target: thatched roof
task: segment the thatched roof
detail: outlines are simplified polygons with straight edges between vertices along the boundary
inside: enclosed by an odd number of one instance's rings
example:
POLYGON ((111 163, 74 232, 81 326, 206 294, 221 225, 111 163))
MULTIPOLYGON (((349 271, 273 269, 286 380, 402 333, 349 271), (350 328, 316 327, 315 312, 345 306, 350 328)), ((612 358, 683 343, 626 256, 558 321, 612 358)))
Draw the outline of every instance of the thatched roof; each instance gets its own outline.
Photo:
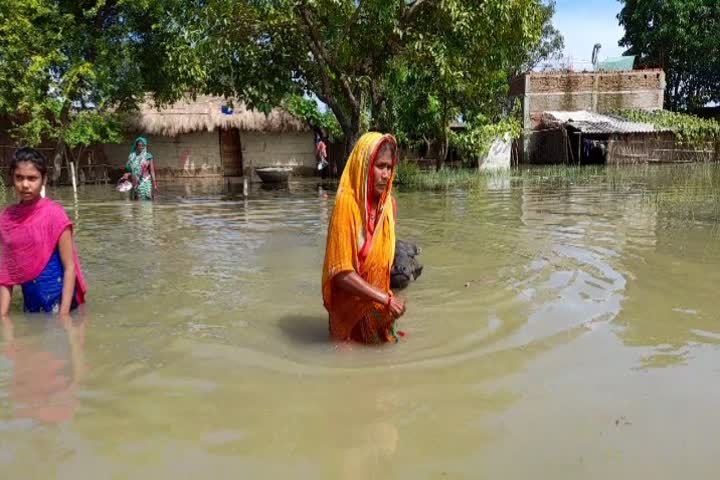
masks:
POLYGON ((201 131, 212 131, 216 129, 237 128, 241 131, 266 132, 270 133, 293 132, 302 132, 308 130, 307 124, 278 107, 267 116, 261 112, 253 110, 248 110, 240 103, 234 103, 234 110, 231 114, 223 113, 222 108, 227 103, 222 97, 206 96, 200 96, 194 101, 190 99, 180 101, 159 111, 149 99, 140 108, 139 112, 132 115, 129 120, 129 127, 134 130, 153 135, 174 136, 186 133, 201 131))

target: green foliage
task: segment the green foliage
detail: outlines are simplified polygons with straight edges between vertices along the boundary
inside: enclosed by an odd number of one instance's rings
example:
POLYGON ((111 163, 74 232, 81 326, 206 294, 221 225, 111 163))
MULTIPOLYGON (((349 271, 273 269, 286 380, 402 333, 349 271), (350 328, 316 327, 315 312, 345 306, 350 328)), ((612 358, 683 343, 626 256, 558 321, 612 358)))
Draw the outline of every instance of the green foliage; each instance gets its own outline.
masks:
MULTIPOLYGON (((402 144, 413 146, 423 143, 440 145, 439 168, 450 144, 454 144, 475 159, 488 143, 484 137, 493 133, 489 124, 503 120, 509 74, 524 69, 533 56, 536 61, 551 54, 562 40, 550 24, 554 5, 545 6, 535 1, 485 2, 481 5, 471 2, 449 1, 427 9, 418 19, 417 33, 410 34, 407 51, 390 64, 381 86, 385 96, 384 109, 379 110, 376 120, 381 129, 395 132, 402 144), (459 118, 470 120, 467 134, 456 135, 451 132, 450 125, 459 118), (543 41, 550 42, 543 47, 543 41)), ((508 125, 502 125, 495 130, 505 130, 508 125)))
POLYGON ((172 0, 4 0, 0 5, 0 114, 12 122, 12 133, 19 142, 35 146, 45 140, 55 141, 73 148, 96 142, 118 140, 121 126, 118 114, 134 109, 152 86, 162 86, 157 76, 159 62, 156 38, 157 26, 166 24, 165 11, 172 0))
POLYGON ((59 137, 62 137, 66 145, 71 148, 96 144, 107 143, 119 143, 123 140, 122 131, 124 122, 121 115, 110 113, 101 113, 94 111, 84 111, 76 113, 72 116, 72 120, 62 129, 56 130, 59 137))
POLYGON ((451 169, 445 168, 441 170, 434 170, 423 171, 414 163, 405 161, 399 164, 395 179, 395 183, 402 188, 409 188, 417 190, 445 190, 455 188, 471 189, 486 186, 488 176, 504 176, 509 175, 505 172, 485 172, 479 173, 476 168, 472 170, 466 169, 451 169))
POLYGON ((451 131, 450 142, 458 151, 461 155, 464 161, 470 163, 475 163, 487 155, 492 144, 497 139, 506 139, 515 140, 519 138, 522 132, 522 125, 519 119, 515 117, 509 117, 495 123, 472 122, 467 124, 467 128, 463 131, 456 133, 451 131))
POLYGON ((320 111, 317 103, 311 99, 298 95, 287 97, 283 103, 283 107, 290 113, 296 117, 306 122, 309 126, 315 130, 320 130, 322 134, 328 136, 338 139, 342 137, 342 131, 338 122, 333 113, 330 110, 320 111))
POLYGON ((399 185, 416 185, 421 177, 423 173, 417 163, 408 161, 407 159, 401 159, 397 166, 395 174, 394 182, 399 185))
POLYGON ((184 0, 153 0, 164 5, 163 20, 153 23, 151 33, 145 38, 147 51, 151 51, 156 71, 148 80, 152 91, 161 104, 172 102, 188 94, 206 93, 223 96, 241 101, 248 107, 268 113, 290 95, 301 95, 303 91, 296 81, 293 56, 299 52, 294 38, 282 36, 293 27, 271 1, 225 0, 207 0, 195 2, 184 0))
POLYGON ((680 141, 686 144, 693 145, 704 144, 710 142, 720 144, 720 122, 713 119, 704 119, 694 115, 674 112, 664 110, 651 112, 639 110, 619 111, 618 114, 632 121, 650 123, 659 128, 672 130, 676 134, 680 141))
POLYGON ((720 36, 720 8, 717 0, 620 0, 624 5, 618 17, 621 25, 625 28, 625 35, 619 44, 628 47, 628 54, 639 55, 639 63, 646 66, 663 68, 667 75, 666 104, 670 110, 691 110, 720 100, 720 44, 717 40, 720 36))
MULTIPOLYGON (((210 92, 233 96, 253 106, 268 107, 289 96, 308 96, 324 102, 333 113, 347 142, 353 142, 364 129, 379 128, 395 132, 402 141, 419 142, 425 137, 446 141, 449 123, 460 115, 469 116, 478 112, 494 118, 502 109, 508 74, 516 71, 528 60, 529 52, 541 40, 543 25, 549 19, 540 0, 488 0, 483 2, 418 0, 394 2, 383 0, 257 0, 208 0, 196 8, 194 14, 180 7, 171 15, 179 18, 163 29, 164 47, 172 59, 167 76, 179 79, 183 90, 193 90, 193 85, 210 92)), ((300 108, 301 116, 315 115, 300 108)), ((170 89, 168 97, 178 94, 170 89)))
MULTIPOLYGON (((33 145, 50 138, 75 146, 117 137, 120 114, 135 109, 149 92, 160 106, 185 96, 206 93, 230 97, 265 112, 281 104, 314 127, 344 138, 349 146, 365 128, 379 128, 394 132, 405 145, 433 141, 448 147, 450 123, 459 118, 482 119, 482 128, 503 118, 508 75, 523 68, 531 58, 546 55, 557 46, 557 32, 551 28, 552 9, 539 0, 487 0, 482 2, 418 0, 311 0, 5 0, 0 3, 0 114, 11 117, 17 138, 33 145), (320 112, 309 98, 317 98, 329 106, 329 112, 320 112)), ((468 151, 479 151, 483 133, 467 136, 468 151)))
POLYGON ((540 40, 535 43, 527 52, 527 58, 522 66, 522 72, 527 72, 542 66, 545 63, 550 63, 561 58, 563 50, 565 46, 564 39, 560 32, 554 26, 552 22, 556 9, 556 2, 552 0, 541 6, 540 14, 542 21, 542 32, 540 40))

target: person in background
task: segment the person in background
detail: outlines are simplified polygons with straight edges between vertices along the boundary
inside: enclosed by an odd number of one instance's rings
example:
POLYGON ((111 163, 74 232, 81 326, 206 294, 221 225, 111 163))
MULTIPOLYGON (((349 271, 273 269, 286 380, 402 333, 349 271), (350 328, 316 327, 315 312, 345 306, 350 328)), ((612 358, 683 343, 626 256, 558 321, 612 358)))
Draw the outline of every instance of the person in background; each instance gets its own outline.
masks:
POLYGON ((122 176, 121 180, 130 180, 133 185, 133 190, 135 197, 140 200, 153 200, 154 196, 158 193, 158 189, 154 166, 154 159, 152 154, 147 149, 148 141, 143 137, 137 137, 133 143, 126 165, 126 173, 122 176))
POLYGON ((394 258, 395 242, 395 204, 392 194, 392 185, 397 159, 397 144, 393 136, 372 132, 362 136, 353 149, 341 178, 328 230, 325 258, 322 276, 322 293, 324 305, 329 314, 329 327, 331 338, 337 341, 355 341, 368 344, 397 342, 399 337, 394 322, 405 313, 405 302, 394 296, 390 288, 390 273, 394 258))
POLYGON ((9 171, 19 202, 6 208, 0 216, 0 317, 7 318, 14 286, 20 286, 23 293, 24 310, 31 313, 44 312, 67 316, 72 309, 85 302, 86 289, 73 239, 72 224, 62 206, 40 195, 47 180, 47 160, 43 154, 31 148, 22 148, 16 151, 11 161, 9 171))
POLYGON ((321 177, 323 179, 327 178, 329 171, 329 163, 327 157, 327 145, 324 139, 321 136, 316 147, 317 167, 321 177))

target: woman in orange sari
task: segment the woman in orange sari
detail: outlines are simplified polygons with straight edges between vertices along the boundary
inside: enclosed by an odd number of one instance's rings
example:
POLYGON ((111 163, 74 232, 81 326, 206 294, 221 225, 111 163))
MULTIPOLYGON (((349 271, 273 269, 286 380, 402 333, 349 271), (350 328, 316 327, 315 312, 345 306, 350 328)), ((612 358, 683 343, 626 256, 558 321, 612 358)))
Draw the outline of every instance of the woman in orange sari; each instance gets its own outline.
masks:
POLYGON ((391 192, 397 158, 397 144, 393 136, 372 132, 362 136, 356 144, 348 160, 341 179, 328 231, 326 251, 322 279, 322 290, 324 305, 329 313, 329 328, 332 339, 339 341, 352 340, 368 344, 398 342, 394 322, 405 313, 405 302, 394 296, 390 289, 390 274, 395 252, 395 205, 391 192))

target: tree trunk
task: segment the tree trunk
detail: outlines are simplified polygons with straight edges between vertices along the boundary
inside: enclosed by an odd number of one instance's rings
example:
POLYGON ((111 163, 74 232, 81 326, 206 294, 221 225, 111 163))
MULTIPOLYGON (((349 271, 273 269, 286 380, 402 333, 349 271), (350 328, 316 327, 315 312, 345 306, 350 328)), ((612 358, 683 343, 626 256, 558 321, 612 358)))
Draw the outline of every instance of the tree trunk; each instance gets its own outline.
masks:
MULTIPOLYGON (((57 143, 55 154, 53 161, 53 173, 50 184, 58 184, 61 178, 63 159, 67 158, 67 162, 71 161, 67 152, 67 146, 63 138, 60 138, 57 143)), ((59 119, 62 126, 65 127, 70 123, 70 112, 72 104, 71 99, 76 95, 76 89, 71 89, 68 93, 68 97, 65 101, 60 112, 59 119)))
POLYGON ((57 185, 60 180, 62 171, 63 159, 65 155, 66 144, 60 139, 56 145, 55 153, 52 160, 53 164, 51 165, 53 166, 52 175, 50 179, 50 185, 57 185))
POLYGON ((441 137, 440 142, 440 149, 438 153, 438 156, 436 160, 436 170, 440 170, 443 168, 448 155, 449 149, 449 141, 448 136, 446 130, 441 137))
POLYGON ((344 140, 344 146, 342 158, 338 160, 337 169, 337 175, 339 179, 343 172, 348 158, 360 136, 360 115, 353 115, 349 125, 343 126, 344 140))
POLYGON ((342 176, 342 171, 343 173, 348 158, 360 136, 360 129, 358 124, 355 128, 348 129, 347 131, 344 131, 345 140, 344 141, 344 149, 343 156, 338 163, 337 170, 338 179, 342 176))
POLYGON ((447 158, 449 147, 448 128, 449 130, 448 111, 447 99, 443 97, 443 122, 440 139, 440 149, 436 162, 436 170, 441 170, 444 166, 444 164, 447 158))

